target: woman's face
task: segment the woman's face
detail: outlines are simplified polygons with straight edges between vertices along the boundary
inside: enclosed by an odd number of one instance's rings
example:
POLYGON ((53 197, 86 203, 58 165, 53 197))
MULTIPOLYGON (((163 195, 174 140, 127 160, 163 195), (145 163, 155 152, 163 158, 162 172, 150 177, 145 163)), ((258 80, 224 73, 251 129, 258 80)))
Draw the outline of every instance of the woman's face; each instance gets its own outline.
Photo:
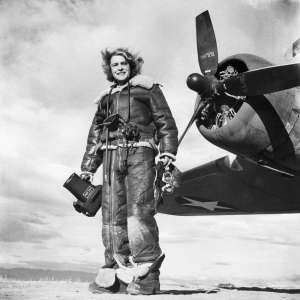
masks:
POLYGON ((121 55, 115 55, 111 57, 110 64, 111 71, 114 78, 117 82, 119 84, 123 84, 127 82, 129 78, 130 74, 130 68, 129 64, 125 58, 121 55))

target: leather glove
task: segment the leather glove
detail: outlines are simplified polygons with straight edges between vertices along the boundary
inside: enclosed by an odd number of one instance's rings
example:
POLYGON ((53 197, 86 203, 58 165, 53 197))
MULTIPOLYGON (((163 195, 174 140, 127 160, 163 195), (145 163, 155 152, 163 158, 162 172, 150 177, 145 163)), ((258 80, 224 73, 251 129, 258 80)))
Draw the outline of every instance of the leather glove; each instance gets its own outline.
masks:
POLYGON ((163 165, 165 166, 169 166, 169 164, 173 161, 170 157, 166 156, 161 157, 159 160, 162 161, 163 165))
POLYGON ((161 161, 162 162, 164 167, 167 168, 168 168, 170 164, 176 160, 176 157, 172 154, 170 154, 164 153, 160 155, 158 161, 161 161))
POLYGON ((86 171, 84 173, 83 171, 80 175, 81 178, 86 181, 91 182, 92 182, 93 178, 93 176, 94 174, 90 172, 86 171))

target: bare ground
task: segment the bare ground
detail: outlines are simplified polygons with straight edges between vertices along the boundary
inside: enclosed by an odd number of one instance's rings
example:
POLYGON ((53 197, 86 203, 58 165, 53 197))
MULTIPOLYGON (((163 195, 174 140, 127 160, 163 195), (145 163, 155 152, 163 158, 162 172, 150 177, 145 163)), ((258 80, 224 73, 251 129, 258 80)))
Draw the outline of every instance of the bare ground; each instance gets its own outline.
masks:
POLYGON ((114 300, 127 299, 146 300, 144 299, 166 300, 170 299, 174 300, 185 299, 234 300, 277 300, 281 299, 288 300, 300 300, 300 294, 293 294, 281 292, 251 291, 230 290, 211 286, 202 286, 192 287, 185 284, 181 284, 177 282, 162 282, 161 286, 162 290, 161 294, 150 296, 137 296, 114 294, 92 294, 87 290, 88 284, 84 282, 52 281, 26 281, 2 280, 0 283, 0 300, 49 300, 55 299, 64 300, 100 300, 109 299, 114 300))

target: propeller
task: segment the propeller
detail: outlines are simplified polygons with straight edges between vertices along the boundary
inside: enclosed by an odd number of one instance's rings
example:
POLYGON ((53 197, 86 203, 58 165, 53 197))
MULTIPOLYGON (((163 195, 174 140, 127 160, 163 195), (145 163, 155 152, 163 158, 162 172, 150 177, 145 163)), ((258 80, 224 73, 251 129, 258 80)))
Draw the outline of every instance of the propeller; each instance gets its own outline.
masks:
MULTIPOLYGON (((218 66, 218 55, 217 44, 213 27, 210 17, 209 12, 205 11, 196 17, 196 29, 198 60, 200 68, 203 75, 196 73, 189 75, 187 79, 187 83, 188 87, 198 93, 201 99, 206 99, 216 94, 224 94, 224 92, 238 96, 254 96, 271 93, 295 87, 300 85, 300 64, 293 64, 269 67, 245 72, 221 81, 217 80, 215 76, 218 66)), ((202 101, 199 101, 194 113, 182 135, 179 140, 179 144, 203 107, 202 101)))

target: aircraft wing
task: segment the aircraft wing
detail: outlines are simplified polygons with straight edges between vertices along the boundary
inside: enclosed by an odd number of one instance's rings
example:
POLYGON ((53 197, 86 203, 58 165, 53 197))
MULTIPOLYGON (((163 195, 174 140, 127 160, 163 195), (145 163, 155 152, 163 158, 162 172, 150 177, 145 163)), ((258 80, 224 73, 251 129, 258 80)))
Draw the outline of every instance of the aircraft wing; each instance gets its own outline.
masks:
POLYGON ((228 156, 226 156, 190 170, 183 173, 181 186, 172 194, 164 195, 164 200, 157 210, 161 213, 186 216, 207 215, 246 214, 271 213, 291 213, 300 212, 300 202, 299 193, 300 177, 287 177, 282 174, 275 171, 264 168, 251 161, 238 157, 231 162, 228 156))

